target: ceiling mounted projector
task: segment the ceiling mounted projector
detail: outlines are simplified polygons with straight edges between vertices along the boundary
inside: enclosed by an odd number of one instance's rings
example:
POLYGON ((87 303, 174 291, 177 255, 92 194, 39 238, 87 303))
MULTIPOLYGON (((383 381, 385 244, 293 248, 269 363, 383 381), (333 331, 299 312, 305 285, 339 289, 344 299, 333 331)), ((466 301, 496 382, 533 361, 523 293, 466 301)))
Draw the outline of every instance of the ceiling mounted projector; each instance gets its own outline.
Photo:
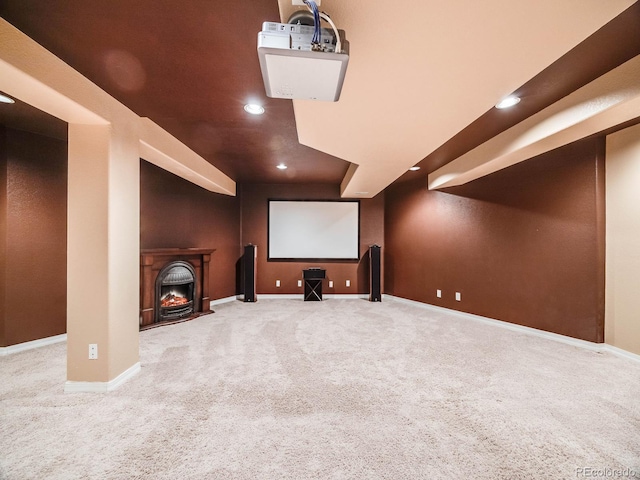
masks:
MULTIPOLYGON (((267 97, 274 98, 319 100, 336 102, 340 96, 349 59, 340 33, 331 22, 333 29, 317 28, 318 20, 315 26, 269 22, 263 22, 262 30, 258 35, 258 54, 267 97)), ((323 12, 321 18, 329 19, 323 12)))

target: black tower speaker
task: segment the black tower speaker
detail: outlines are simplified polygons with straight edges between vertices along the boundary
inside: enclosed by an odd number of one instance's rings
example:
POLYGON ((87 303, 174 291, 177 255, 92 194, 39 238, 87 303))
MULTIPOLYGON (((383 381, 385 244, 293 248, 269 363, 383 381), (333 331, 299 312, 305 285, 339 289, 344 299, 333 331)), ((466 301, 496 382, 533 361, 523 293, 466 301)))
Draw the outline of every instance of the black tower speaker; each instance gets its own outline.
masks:
POLYGON ((369 262, 370 266, 369 279, 369 301, 374 302, 381 302, 381 247, 378 245, 371 245, 369 248, 369 262))
POLYGON ((250 244, 244 247, 244 250, 242 266, 242 282, 244 297, 244 302, 257 302, 256 291, 256 272, 257 250, 257 246, 250 244))

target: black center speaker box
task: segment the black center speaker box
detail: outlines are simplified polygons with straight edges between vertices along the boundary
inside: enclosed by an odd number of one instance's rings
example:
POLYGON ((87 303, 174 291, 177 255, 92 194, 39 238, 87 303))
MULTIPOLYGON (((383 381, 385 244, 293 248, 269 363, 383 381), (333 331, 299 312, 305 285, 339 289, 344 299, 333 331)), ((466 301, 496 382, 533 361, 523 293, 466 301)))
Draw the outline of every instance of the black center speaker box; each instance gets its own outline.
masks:
POLYGON ((326 276, 326 270, 319 268, 311 268, 303 270, 303 278, 306 279, 324 279, 326 276))

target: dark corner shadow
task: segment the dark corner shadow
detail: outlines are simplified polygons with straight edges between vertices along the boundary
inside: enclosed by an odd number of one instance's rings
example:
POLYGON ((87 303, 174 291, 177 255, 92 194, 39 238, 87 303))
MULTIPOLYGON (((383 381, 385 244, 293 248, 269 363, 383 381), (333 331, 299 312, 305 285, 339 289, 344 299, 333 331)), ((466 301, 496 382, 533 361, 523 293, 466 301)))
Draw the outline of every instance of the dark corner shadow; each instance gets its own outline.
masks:
POLYGON ((361 257, 358 262, 357 273, 357 277, 359 289, 359 293, 369 293, 369 270, 370 266, 369 253, 368 247, 364 253, 361 257))
POLYGON ((242 276, 243 256, 240 256, 236 263, 235 268, 235 295, 239 295, 243 294, 242 280, 242 276))

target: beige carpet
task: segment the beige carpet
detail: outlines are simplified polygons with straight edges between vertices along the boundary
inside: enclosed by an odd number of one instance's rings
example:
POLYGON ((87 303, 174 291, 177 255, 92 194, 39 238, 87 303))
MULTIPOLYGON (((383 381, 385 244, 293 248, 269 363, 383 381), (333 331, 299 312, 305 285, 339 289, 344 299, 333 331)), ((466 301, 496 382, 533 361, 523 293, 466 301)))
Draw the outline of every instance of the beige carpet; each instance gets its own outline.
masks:
POLYGON ((65 394, 65 344, 61 344, 0 358, 0 478, 5 479, 472 479, 564 479, 598 477, 640 478, 640 363, 579 348, 391 300, 376 304, 361 300, 328 300, 321 303, 292 300, 262 300, 255 304, 231 303, 217 307, 217 312, 189 322, 141 332, 141 372, 117 390, 107 394, 65 394))

